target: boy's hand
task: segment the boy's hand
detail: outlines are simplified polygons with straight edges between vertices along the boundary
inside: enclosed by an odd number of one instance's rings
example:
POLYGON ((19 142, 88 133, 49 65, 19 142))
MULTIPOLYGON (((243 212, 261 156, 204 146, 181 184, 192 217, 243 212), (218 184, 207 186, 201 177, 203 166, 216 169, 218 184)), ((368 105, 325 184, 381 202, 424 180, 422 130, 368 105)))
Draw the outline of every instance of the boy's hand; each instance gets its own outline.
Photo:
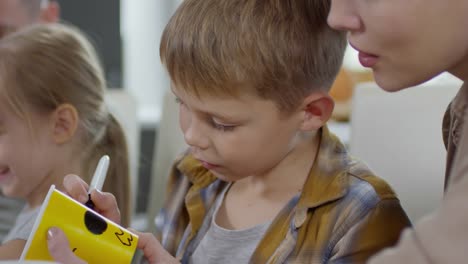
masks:
POLYGON ((145 233, 139 232, 133 229, 129 229, 133 232, 139 236, 137 248, 142 250, 145 257, 149 264, 179 264, 180 262, 166 251, 159 242, 154 236, 153 234, 149 233, 145 233))
MULTIPOLYGON (((91 199, 95 206, 94 210, 105 217, 114 222, 120 225, 120 213, 115 196, 113 194, 94 190, 91 193, 91 199)), ((88 201, 88 184, 84 181, 77 175, 67 175, 64 179, 63 183, 65 191, 69 196, 83 204, 88 201)))
POLYGON ((83 260, 79 259, 70 249, 68 240, 61 229, 53 227, 48 230, 47 234, 47 238, 48 248, 50 254, 55 261, 65 264, 87 264, 83 260))

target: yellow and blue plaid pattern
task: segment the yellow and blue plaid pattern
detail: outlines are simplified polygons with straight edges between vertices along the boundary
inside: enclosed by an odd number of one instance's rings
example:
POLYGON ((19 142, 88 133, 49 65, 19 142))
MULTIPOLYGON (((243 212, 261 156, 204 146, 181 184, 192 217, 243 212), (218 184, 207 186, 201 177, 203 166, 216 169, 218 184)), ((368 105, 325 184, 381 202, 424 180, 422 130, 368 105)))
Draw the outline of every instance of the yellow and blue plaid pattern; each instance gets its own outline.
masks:
MULTIPOLYGON (((252 256, 250 263, 364 263, 369 257, 385 247, 395 245, 402 230, 411 224, 394 192, 383 180, 378 178, 360 161, 351 157, 336 136, 329 132, 327 126, 321 130, 321 140, 318 154, 301 194, 293 198, 276 217, 260 242, 252 256)), ((201 231, 203 220, 209 216, 210 208, 227 183, 219 180, 189 154, 185 154, 174 166, 169 178, 166 202, 156 221, 158 228, 158 237, 165 248, 180 259, 185 264, 202 238, 196 235, 201 231)))

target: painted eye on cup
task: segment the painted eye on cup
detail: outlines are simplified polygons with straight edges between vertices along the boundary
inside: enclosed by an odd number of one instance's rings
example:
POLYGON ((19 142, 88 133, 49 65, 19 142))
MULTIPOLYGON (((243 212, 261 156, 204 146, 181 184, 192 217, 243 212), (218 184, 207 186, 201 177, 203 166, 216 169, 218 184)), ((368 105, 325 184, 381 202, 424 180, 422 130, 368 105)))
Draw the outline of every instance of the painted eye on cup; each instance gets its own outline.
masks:
POLYGON ((84 219, 85 225, 90 232, 97 235, 100 235, 106 231, 107 227, 108 226, 106 221, 101 217, 95 213, 91 211, 86 211, 84 219))

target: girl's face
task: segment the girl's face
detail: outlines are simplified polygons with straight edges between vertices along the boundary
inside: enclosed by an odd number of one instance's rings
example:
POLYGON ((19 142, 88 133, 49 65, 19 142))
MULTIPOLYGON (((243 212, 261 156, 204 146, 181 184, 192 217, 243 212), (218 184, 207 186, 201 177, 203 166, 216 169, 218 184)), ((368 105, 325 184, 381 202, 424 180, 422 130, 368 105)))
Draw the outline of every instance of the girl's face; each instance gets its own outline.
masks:
POLYGON ((10 197, 24 198, 33 206, 40 204, 51 184, 53 183, 54 167, 55 169, 58 156, 57 147, 53 140, 52 133, 53 126, 50 125, 50 120, 49 116, 44 114, 40 115, 28 110, 27 114, 30 119, 30 125, 26 120, 21 118, 11 110, 6 102, 0 103, 0 184, 3 194, 10 197))
POLYGON ((468 25, 468 0, 331 0, 331 9, 328 20, 331 27, 349 32, 349 39, 350 45, 359 51, 359 58, 363 66, 373 69, 376 82, 384 89, 388 91, 395 91, 424 82, 446 70, 462 79, 468 78, 468 36, 465 32, 468 25))
POLYGON ((27 7, 23 6, 22 1, 16 0, 0 0, 0 39, 8 33, 15 31, 20 28, 34 22, 33 19, 29 13, 27 7))

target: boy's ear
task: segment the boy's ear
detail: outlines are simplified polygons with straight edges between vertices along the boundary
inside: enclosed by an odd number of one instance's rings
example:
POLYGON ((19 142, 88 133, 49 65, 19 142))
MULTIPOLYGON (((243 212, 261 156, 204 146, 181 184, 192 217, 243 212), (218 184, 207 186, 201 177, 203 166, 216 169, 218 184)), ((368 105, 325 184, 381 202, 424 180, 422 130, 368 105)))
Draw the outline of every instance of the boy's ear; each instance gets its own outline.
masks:
POLYGON ((326 123, 330 118, 334 108, 334 102, 332 98, 328 94, 324 92, 318 93, 313 93, 306 97, 303 102, 303 106, 302 110, 304 114, 301 129, 305 131, 316 131, 326 124, 326 123))
POLYGON ((51 119, 53 128, 52 129, 53 139, 55 143, 60 144, 66 143, 70 141, 73 137, 76 134, 79 122, 79 116, 77 111, 75 107, 69 104, 63 104, 58 106, 51 116, 52 120, 51 119))

